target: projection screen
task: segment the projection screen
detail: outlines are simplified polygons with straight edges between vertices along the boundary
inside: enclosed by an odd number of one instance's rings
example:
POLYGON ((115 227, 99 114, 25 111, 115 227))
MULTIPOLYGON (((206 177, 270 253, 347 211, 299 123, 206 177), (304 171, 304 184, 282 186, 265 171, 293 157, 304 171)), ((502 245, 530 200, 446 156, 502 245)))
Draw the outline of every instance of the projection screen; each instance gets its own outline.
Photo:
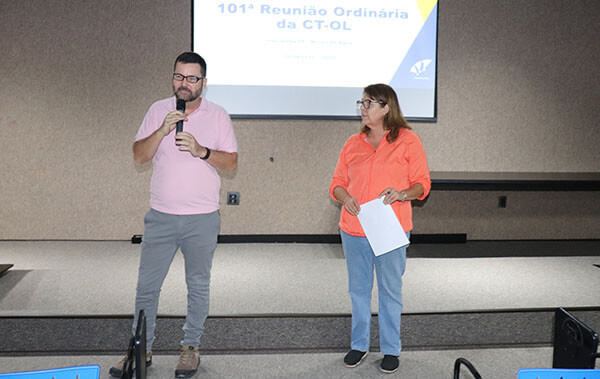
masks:
POLYGON ((369 84, 384 83, 391 85, 397 92, 404 116, 412 120, 434 121, 436 116, 437 18, 438 0, 357 0, 312 2, 305 0, 225 2, 210 0, 194 0, 192 4, 192 49, 207 60, 207 98, 223 107, 235 118, 314 118, 347 119, 357 118, 356 100, 361 98, 363 88, 369 84))

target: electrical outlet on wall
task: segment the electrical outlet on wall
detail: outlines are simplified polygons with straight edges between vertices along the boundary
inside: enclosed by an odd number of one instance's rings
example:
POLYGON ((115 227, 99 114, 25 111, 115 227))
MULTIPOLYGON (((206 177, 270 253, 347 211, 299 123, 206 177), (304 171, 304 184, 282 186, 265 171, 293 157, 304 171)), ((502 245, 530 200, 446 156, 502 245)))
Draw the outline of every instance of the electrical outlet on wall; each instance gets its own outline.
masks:
POLYGON ((239 205, 240 197, 240 196, 239 192, 227 192, 227 204, 230 205, 239 205))

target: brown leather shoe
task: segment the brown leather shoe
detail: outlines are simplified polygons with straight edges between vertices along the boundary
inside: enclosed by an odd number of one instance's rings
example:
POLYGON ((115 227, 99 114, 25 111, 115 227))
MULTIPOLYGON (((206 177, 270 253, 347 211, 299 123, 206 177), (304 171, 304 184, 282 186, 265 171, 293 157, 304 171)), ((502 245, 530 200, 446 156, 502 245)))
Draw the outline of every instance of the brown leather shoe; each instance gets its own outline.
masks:
MULTIPOLYGON (((110 368, 109 373, 111 376, 119 378, 121 377, 125 363, 127 360, 127 355, 110 368)), ((146 367, 150 366, 152 363, 152 353, 151 351, 146 353, 146 367)))
POLYGON ((175 378, 188 378, 194 376, 197 372, 200 362, 200 358, 199 351, 191 345, 182 345, 182 351, 180 355, 179 362, 176 368, 175 373, 175 378))

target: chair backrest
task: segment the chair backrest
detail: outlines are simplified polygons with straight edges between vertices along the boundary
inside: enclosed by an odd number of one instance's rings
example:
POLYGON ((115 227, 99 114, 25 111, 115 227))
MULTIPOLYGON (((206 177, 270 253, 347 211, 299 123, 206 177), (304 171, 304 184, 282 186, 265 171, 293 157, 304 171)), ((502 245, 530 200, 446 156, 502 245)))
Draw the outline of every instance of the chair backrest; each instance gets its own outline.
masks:
POLYGON ((62 368, 33 371, 0 374, 0 379, 99 379, 100 371, 100 366, 96 365, 89 365, 85 366, 78 366, 62 368))
POLYGON ((600 379, 600 370, 586 369, 521 369, 518 373, 518 379, 600 379))

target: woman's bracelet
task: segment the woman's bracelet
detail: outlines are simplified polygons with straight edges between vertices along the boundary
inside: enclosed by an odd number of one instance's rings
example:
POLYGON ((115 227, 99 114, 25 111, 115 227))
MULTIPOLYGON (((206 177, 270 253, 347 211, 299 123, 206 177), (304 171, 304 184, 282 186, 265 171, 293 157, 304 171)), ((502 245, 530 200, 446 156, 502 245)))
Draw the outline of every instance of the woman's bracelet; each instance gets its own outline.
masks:
POLYGON ((402 198, 399 200, 403 202, 408 200, 408 196, 404 190, 400 190, 402 191, 399 191, 402 197, 402 198))

